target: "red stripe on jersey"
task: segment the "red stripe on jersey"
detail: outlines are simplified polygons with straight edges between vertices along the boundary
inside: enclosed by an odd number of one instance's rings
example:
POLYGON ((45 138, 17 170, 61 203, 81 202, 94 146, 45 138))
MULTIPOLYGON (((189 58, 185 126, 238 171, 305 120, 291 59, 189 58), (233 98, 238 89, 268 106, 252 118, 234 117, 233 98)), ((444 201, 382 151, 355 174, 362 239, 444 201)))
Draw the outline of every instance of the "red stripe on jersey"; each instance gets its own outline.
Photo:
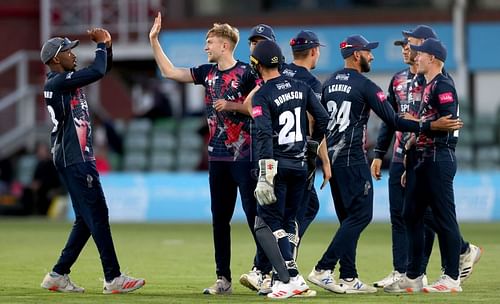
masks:
POLYGON ((254 108, 253 106, 252 113, 252 117, 255 118, 262 115, 262 107, 260 106, 255 106, 254 108))
POLYGON ((444 104, 453 102, 454 100, 452 92, 447 92, 438 95, 439 101, 440 104, 444 104))

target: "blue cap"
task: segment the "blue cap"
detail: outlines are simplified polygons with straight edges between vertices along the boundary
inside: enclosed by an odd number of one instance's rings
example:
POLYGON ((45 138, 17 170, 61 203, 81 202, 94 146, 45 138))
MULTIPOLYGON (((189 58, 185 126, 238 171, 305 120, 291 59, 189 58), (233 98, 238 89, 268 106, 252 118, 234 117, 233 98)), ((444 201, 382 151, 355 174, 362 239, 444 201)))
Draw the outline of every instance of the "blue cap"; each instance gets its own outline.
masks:
POLYGON ((420 39, 427 39, 432 38, 437 39, 438 37, 435 31, 430 27, 426 25, 419 25, 412 30, 406 31, 402 31, 404 37, 412 37, 420 39))
POLYGON ((340 43, 340 47, 341 53, 344 59, 350 57, 355 51, 364 50, 371 50, 377 48, 380 42, 370 42, 365 38, 361 35, 351 35, 353 36, 348 36, 345 40, 340 43))
POLYGON ((274 41, 268 40, 264 40, 258 42, 253 51, 250 57, 250 61, 253 67, 259 64, 266 67, 276 67, 283 62, 282 61, 283 56, 280 48, 274 41))
POLYGON ((318 38, 316 34, 314 32, 307 30, 303 30, 298 33, 295 37, 290 40, 290 45, 292 49, 292 51, 301 51, 320 46, 325 46, 320 43, 318 38))
POLYGON ((445 47, 440 40, 435 39, 433 38, 429 38, 424 41, 422 45, 418 46, 414 45, 410 45, 411 49, 418 51, 427 53, 431 55, 434 55, 435 57, 443 62, 445 62, 447 55, 447 51, 445 47))
POLYGON ((252 28, 250 35, 248 39, 249 40, 251 40, 256 37, 260 37, 271 41, 276 41, 276 38, 273 29, 268 25, 264 24, 260 24, 252 28))

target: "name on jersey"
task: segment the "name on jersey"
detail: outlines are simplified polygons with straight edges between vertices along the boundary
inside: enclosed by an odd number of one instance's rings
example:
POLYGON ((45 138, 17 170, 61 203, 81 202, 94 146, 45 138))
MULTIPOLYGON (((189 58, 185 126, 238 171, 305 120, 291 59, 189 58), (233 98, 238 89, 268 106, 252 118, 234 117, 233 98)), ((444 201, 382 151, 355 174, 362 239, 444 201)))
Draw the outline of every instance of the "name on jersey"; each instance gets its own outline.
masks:
POLYGON ((334 84, 329 86, 328 87, 328 93, 337 92, 342 92, 349 93, 351 89, 351 86, 344 84, 334 84))
POLYGON ((284 103, 290 100, 297 99, 303 99, 303 93, 298 91, 292 91, 281 95, 277 98, 274 101, 277 106, 279 106, 284 103))

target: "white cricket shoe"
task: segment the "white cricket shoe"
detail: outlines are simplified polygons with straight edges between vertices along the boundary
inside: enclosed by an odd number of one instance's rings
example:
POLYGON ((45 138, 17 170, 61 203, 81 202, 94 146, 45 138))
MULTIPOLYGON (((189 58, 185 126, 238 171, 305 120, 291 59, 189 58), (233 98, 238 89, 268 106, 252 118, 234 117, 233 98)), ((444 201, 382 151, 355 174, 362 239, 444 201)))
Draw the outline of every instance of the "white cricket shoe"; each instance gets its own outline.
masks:
POLYGON ((128 293, 137 290, 145 285, 145 280, 141 278, 136 278, 130 277, 123 274, 115 278, 110 282, 104 280, 103 287, 103 294, 109 294, 128 293))
POLYGON ((459 274, 460 282, 462 283, 469 278, 472 273, 473 267, 480 259, 482 254, 482 249, 479 247, 469 243, 469 247, 466 252, 460 255, 459 266, 459 274))
POLYGON ((306 283, 301 275, 298 275, 289 279, 291 280, 287 283, 284 283, 278 280, 275 281, 272 287, 272 292, 266 295, 268 298, 277 299, 282 299, 289 298, 293 296, 298 295, 308 290, 309 286, 306 283))
POLYGON ((399 280, 394 282, 391 284, 387 285, 384 287, 384 291, 388 293, 407 293, 420 292, 424 286, 424 284, 423 279, 425 275, 422 275, 414 279, 412 279, 408 278, 405 273, 399 280))
POLYGON ((432 293, 437 292, 442 293, 457 292, 461 292, 462 290, 461 286, 460 285, 460 279, 455 280, 450 277, 449 276, 444 274, 435 282, 430 285, 423 288, 422 290, 427 293, 432 293))
POLYGON ((252 270, 247 273, 241 275, 239 280, 242 285, 250 289, 251 290, 259 291, 263 281, 262 274, 260 270, 259 269, 258 271, 256 267, 253 267, 252 270))
POLYGON ((259 290, 258 291, 258 295, 266 295, 272 292, 272 279, 271 275, 267 274, 266 274, 262 276, 262 283, 259 290))
POLYGON ((72 293, 84 293, 84 288, 78 286, 72 282, 68 274, 61 275, 54 272, 50 272, 45 275, 40 287, 47 289, 51 291, 63 292, 72 293))
POLYGON ((329 291, 336 292, 341 292, 341 291, 337 286, 333 274, 331 270, 321 270, 317 271, 314 267, 311 272, 308 276, 308 280, 312 283, 329 291))
POLYGON ((373 283, 373 285, 374 287, 383 288, 386 286, 391 284, 397 281, 402 277, 404 273, 401 273, 395 270, 388 275, 384 278, 380 280, 373 283))
POLYGON ((232 294, 232 287, 231 282, 228 281, 224 276, 220 276, 213 285, 209 287, 204 289, 203 294, 218 295, 227 295, 232 294))
POLYGON ((364 283, 358 278, 355 278, 350 281, 342 279, 339 279, 339 282, 336 288, 339 290, 334 292, 338 293, 352 294, 363 293, 376 293, 377 289, 364 283))

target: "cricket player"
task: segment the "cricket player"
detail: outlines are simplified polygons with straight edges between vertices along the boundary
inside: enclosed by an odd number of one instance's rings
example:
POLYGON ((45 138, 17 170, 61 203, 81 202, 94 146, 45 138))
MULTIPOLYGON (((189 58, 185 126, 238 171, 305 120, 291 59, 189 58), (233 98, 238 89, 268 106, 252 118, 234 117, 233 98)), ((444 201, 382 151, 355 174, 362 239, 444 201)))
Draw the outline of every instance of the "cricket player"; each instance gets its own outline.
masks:
MULTIPOLYGON (((428 292, 458 292, 462 291, 460 284, 459 271, 460 249, 462 241, 456 217, 453 190, 453 180, 457 169, 454 151, 458 140, 458 131, 453 132, 418 132, 416 141, 407 152, 407 167, 412 169, 412 174, 407 175, 407 195, 403 214, 407 227, 410 252, 408 265, 406 274, 397 281, 385 287, 384 291, 391 292, 423 291, 428 292), (441 254, 445 262, 443 266, 443 273, 439 279, 428 286, 424 286, 422 281, 423 275, 421 267, 424 251, 424 213, 430 205, 435 222, 440 245, 441 254)), ((453 82, 442 73, 447 54, 446 49, 440 40, 429 38, 420 45, 409 45, 412 49, 418 52, 416 59, 417 65, 417 72, 424 75, 426 81, 418 114, 420 119, 432 120, 445 116, 458 117, 458 101, 456 92, 453 82)))
POLYGON ((312 139, 319 142, 323 139, 328 119, 326 111, 322 108, 310 87, 306 84, 281 75, 278 69, 282 59, 281 50, 275 42, 266 40, 258 43, 252 52, 251 63, 265 82, 252 99, 252 112, 257 132, 256 136, 260 173, 255 193, 259 205, 257 210, 258 216, 255 227, 257 238, 277 272, 277 278, 273 284, 271 292, 266 297, 280 299, 299 295, 310 289, 299 272, 290 246, 291 240, 297 239, 295 222, 297 212, 306 190, 307 170, 306 153, 307 147, 307 111, 314 117, 315 122, 312 139))
POLYGON ((91 40, 97 44, 94 62, 87 68, 76 70, 77 58, 71 50, 79 44, 78 40, 71 41, 67 38, 55 37, 45 42, 40 53, 41 61, 50 68, 44 88, 44 95, 47 108, 54 126, 51 133, 51 141, 54 164, 62 181, 70 195, 75 216, 75 221, 66 244, 56 264, 43 280, 41 287, 52 291, 81 293, 85 290, 71 281, 69 274, 72 267, 91 235, 99 252, 104 273, 103 294, 128 293, 144 286, 146 280, 129 277, 121 273, 113 242, 109 223, 108 210, 97 170, 92 147, 91 125, 87 100, 83 87, 99 80, 111 69, 112 61, 111 35, 104 29, 96 28, 88 31, 91 40))
MULTIPOLYGON (((205 50, 210 63, 189 69, 176 67, 162 50, 158 38, 161 28, 161 13, 157 14, 149 35, 155 59, 163 77, 186 83, 193 83, 205 86, 205 104, 210 136, 208 145, 209 165, 209 181, 211 201, 212 220, 217 280, 213 285, 204 289, 203 293, 212 295, 231 294, 232 290, 230 263, 231 254, 230 223, 236 205, 237 191, 239 191, 248 224, 255 238, 253 229, 255 220, 257 205, 253 192, 256 185, 256 164, 252 144, 253 123, 249 110, 249 106, 244 104, 245 97, 255 86, 258 78, 249 65, 234 59, 234 51, 239 40, 239 30, 227 24, 216 24, 207 32, 205 50)), ((259 270, 271 268, 265 254, 257 243, 257 252, 253 265, 259 270)))
MULTIPOLYGON (((381 179, 381 170, 382 160, 391 143, 394 134, 395 138, 389 174, 389 198, 392 234, 393 270, 389 275, 374 283, 375 287, 384 287, 400 279, 406 271, 408 260, 408 246, 406 226, 403 219, 404 188, 401 184, 401 177, 405 169, 403 162, 405 146, 412 133, 405 133, 388 128, 386 124, 382 122, 376 146, 374 150, 375 154, 371 167, 372 176, 377 180, 381 179)), ((419 45, 428 38, 437 38, 435 31, 427 25, 418 25, 413 30, 403 31, 403 39, 395 41, 394 45, 401 46, 403 61, 408 64, 407 68, 395 74, 391 80, 388 91, 388 100, 397 113, 409 113, 417 117, 425 81, 424 76, 417 73, 417 66, 415 61, 416 51, 410 50, 410 44, 419 45)), ((425 246, 422 267, 424 275, 422 284, 427 285, 426 269, 432 250, 434 239, 434 223, 432 212, 428 209, 425 219, 425 246)), ((462 240, 461 251, 463 255, 461 259, 464 263, 463 279, 467 278, 472 273, 472 265, 466 261, 474 260, 475 256, 481 250, 476 246, 462 240)))
POLYGON ((308 277, 309 281, 332 292, 339 293, 375 293, 377 289, 364 283, 359 279, 355 263, 357 243, 361 233, 371 220, 373 211, 373 190, 371 177, 364 148, 364 141, 366 137, 366 126, 371 109, 390 126, 401 131, 453 130, 461 127, 461 121, 445 117, 435 121, 406 120, 396 115, 381 89, 362 74, 370 71, 370 64, 374 58, 371 51, 378 46, 378 42, 370 42, 360 35, 351 35, 340 43, 340 51, 344 61, 344 68, 336 72, 324 83, 321 102, 330 114, 330 120, 328 126, 328 150, 334 174, 330 180, 331 190, 340 226, 331 243, 308 277), (340 274, 338 284, 333 275, 333 269, 340 261, 340 274))

